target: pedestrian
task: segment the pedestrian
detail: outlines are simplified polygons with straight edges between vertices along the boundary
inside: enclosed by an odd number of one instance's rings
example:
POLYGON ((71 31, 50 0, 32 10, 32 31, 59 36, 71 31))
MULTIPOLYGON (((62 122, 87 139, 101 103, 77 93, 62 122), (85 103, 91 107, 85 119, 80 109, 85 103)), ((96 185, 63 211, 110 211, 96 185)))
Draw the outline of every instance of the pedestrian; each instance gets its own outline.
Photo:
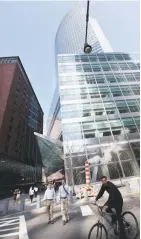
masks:
POLYGON ((67 222, 68 224, 69 219, 68 210, 68 199, 70 194, 69 192, 69 188, 67 184, 66 185, 65 180, 62 180, 62 184, 59 188, 59 198, 61 202, 61 209, 63 224, 64 226, 67 222))
POLYGON ((16 204, 16 200, 18 189, 15 189, 13 195, 13 204, 16 204))
POLYGON ((34 193, 34 187, 32 185, 29 190, 29 196, 32 204, 34 193))
POLYGON ((53 205, 55 201, 55 191, 53 186, 51 182, 50 181, 44 195, 44 199, 43 199, 46 203, 46 207, 48 215, 49 215, 49 219, 48 224, 52 223, 52 224, 54 223, 53 214, 53 205))
POLYGON ((37 198, 38 189, 39 188, 35 186, 34 189, 35 198, 37 198))
POLYGON ((20 193, 21 193, 19 189, 17 189, 16 202, 18 205, 20 198, 20 193))

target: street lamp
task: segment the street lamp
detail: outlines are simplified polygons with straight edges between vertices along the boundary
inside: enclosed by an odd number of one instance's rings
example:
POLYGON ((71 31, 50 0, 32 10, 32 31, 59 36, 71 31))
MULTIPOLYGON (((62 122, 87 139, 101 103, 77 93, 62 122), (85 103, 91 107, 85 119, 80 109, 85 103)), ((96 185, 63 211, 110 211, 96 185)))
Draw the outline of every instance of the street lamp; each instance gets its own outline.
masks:
POLYGON ((92 51, 92 47, 87 43, 87 38, 88 28, 89 14, 89 0, 87 2, 87 7, 86 20, 86 31, 85 40, 84 49, 84 53, 88 54, 92 51))

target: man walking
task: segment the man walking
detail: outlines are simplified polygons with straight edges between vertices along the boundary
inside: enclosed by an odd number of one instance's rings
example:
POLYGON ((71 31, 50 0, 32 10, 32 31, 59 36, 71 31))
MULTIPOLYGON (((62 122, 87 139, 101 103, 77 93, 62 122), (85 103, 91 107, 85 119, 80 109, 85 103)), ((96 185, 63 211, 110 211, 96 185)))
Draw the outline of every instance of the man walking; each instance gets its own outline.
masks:
POLYGON ((44 195, 44 199, 42 200, 46 201, 46 205, 48 216, 49 214, 49 219, 48 224, 52 223, 52 224, 54 223, 53 216, 53 204, 55 200, 55 191, 52 184, 51 183, 50 181, 44 195))
POLYGON ((59 188, 59 198, 61 201, 61 208, 62 216, 63 224, 64 226, 67 222, 68 224, 69 219, 68 210, 68 202, 69 192, 69 188, 66 184, 64 180, 63 179, 62 184, 59 188))

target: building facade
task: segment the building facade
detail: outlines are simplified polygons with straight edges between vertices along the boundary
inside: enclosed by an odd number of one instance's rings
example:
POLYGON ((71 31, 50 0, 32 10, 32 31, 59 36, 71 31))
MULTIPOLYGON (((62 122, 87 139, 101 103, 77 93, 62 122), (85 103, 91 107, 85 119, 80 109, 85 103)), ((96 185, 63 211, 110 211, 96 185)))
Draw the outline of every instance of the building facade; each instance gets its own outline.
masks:
POLYGON ((60 92, 61 114, 61 118, 63 141, 65 160, 65 167, 67 180, 71 186, 85 183, 85 174, 84 165, 86 160, 89 160, 91 175, 91 182, 99 181, 102 174, 106 175, 111 179, 130 177, 137 176, 139 172, 140 156, 140 112, 139 108, 140 100, 140 76, 139 63, 135 63, 128 54, 122 53, 94 53, 89 55, 79 54, 75 54, 58 55, 59 87, 60 92))
MULTIPOLYGON (((8 170, 6 161, 10 160, 11 168, 13 163, 13 169, 15 168, 17 174, 19 173, 20 177, 24 177, 27 179, 23 179, 31 182, 31 177, 32 179, 31 173, 37 165, 41 165, 40 151, 37 146, 36 141, 34 134, 35 131, 41 133, 43 132, 43 112, 38 100, 31 85, 27 75, 21 62, 19 57, 4 57, 0 59, 0 150, 1 158, 3 162, 1 170, 5 168, 8 170), (28 169, 24 170, 24 165, 28 165, 30 174, 28 173, 28 169), (16 168, 15 165, 19 165, 17 171, 17 166, 16 168), (6 160, 2 159, 6 156, 6 160), (25 172, 27 172, 26 177, 25 172), (22 165, 20 168, 20 164, 22 165), (21 170, 21 172, 18 171, 21 170)), ((4 180, 0 179, 1 183, 4 180)))

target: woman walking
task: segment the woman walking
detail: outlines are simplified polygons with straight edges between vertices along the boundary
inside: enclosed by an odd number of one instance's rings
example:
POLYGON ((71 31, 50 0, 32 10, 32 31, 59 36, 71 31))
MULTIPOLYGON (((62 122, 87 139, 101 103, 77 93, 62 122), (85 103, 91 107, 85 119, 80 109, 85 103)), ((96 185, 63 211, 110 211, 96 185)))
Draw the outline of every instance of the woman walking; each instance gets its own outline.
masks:
POLYGON ((34 193, 34 187, 32 185, 29 190, 29 196, 32 204, 34 193))

